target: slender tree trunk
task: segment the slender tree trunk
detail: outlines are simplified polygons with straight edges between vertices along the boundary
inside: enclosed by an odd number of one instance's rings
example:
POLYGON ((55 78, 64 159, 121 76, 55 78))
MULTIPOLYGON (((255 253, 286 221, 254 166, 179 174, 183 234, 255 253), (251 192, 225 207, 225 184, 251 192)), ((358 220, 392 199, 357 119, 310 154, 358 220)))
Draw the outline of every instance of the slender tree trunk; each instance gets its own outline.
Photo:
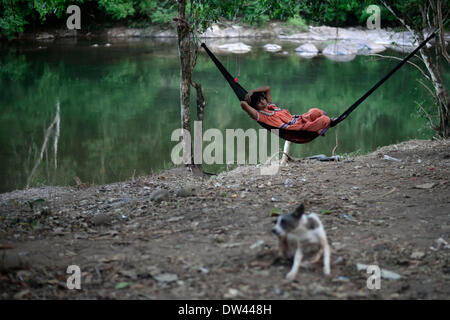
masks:
POLYGON ((439 135, 445 138, 449 137, 450 113, 450 100, 448 94, 447 88, 446 88, 439 69, 439 66, 434 62, 428 49, 422 49, 420 53, 423 59, 425 65, 431 77, 431 81, 434 88, 437 99, 438 110, 439 120, 439 135))
MULTIPOLYGON (((206 106, 206 102, 203 93, 201 85, 193 80, 191 80, 192 86, 196 89, 196 93, 197 117, 196 127, 197 129, 195 133, 194 142, 195 148, 194 146, 194 151, 197 155, 198 161, 195 162, 195 166, 197 169, 197 171, 203 172, 202 158, 203 142, 202 138, 203 136, 203 128, 204 110, 206 106)), ((194 161, 196 158, 194 155, 194 161)))
POLYGON ((58 100, 57 102, 56 109, 57 107, 56 114, 55 134, 54 137, 54 166, 56 170, 57 168, 57 159, 58 143, 60 135, 60 103, 58 100))
POLYGON ((197 117, 198 121, 203 121, 204 117, 204 110, 206 106, 206 102, 203 94, 201 85, 192 80, 192 86, 196 89, 197 99, 197 117))
POLYGON ((189 26, 186 20, 186 0, 178 0, 177 34, 178 36, 178 48, 181 68, 180 77, 180 98, 181 126, 184 132, 183 141, 183 161, 186 165, 192 163, 190 132, 190 87, 192 71, 191 68, 190 34, 189 26))

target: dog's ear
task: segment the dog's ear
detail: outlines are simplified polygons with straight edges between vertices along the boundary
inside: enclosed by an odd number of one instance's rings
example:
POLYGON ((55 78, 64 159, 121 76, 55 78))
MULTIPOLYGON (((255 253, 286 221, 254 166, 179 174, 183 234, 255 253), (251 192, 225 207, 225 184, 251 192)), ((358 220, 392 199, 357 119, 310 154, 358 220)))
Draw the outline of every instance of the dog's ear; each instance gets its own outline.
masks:
POLYGON ((293 216, 298 219, 303 215, 305 208, 304 209, 304 205, 303 203, 293 212, 293 216))

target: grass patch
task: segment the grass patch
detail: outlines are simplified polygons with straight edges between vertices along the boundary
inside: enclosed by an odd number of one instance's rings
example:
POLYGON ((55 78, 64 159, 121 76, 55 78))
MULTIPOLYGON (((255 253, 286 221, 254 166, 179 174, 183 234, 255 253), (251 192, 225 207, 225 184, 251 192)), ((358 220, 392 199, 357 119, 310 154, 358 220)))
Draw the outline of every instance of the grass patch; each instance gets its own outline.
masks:
POLYGON ((287 25, 290 27, 296 28, 302 31, 306 31, 308 30, 308 26, 305 20, 299 15, 294 15, 296 16, 290 17, 287 21, 287 25))

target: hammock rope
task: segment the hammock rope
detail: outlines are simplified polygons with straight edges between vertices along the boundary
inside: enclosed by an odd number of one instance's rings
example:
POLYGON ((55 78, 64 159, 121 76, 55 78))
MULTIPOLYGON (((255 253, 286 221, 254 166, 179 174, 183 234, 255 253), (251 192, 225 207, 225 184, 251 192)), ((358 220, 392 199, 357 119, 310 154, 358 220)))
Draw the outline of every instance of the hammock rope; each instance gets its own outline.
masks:
POLYGON ((399 63, 387 74, 362 96, 345 111, 329 126, 333 127, 342 121, 366 99, 380 86, 394 74, 398 70, 425 45, 429 41, 436 35, 434 31, 430 36, 426 39, 413 51, 405 58, 399 63))

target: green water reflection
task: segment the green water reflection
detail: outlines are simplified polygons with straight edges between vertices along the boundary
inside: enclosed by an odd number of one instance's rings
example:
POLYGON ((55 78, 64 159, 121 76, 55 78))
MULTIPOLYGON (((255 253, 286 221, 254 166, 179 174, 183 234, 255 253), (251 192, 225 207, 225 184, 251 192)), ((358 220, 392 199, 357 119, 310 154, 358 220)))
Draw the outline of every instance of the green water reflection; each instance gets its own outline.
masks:
MULTIPOLYGON (((75 174, 85 183, 106 183, 128 179, 133 175, 145 175, 171 165, 170 152, 175 143, 170 141, 171 132, 180 125, 179 96, 179 67, 175 41, 155 42, 147 41, 113 43, 111 47, 93 47, 87 42, 56 42, 39 49, 39 44, 1 49, 0 57, 0 192, 23 188, 41 149, 45 131, 54 118, 56 102, 60 101, 61 111, 60 136, 58 144, 58 168, 53 167, 53 142, 51 141, 31 185, 73 185, 75 174)), ((274 101, 294 113, 302 113, 313 107, 320 107, 332 115, 338 115, 395 65, 396 61, 362 56, 348 63, 336 62, 324 58, 304 59, 294 54, 280 55, 263 52, 260 48, 266 43, 253 43, 257 49, 247 55, 218 55, 232 73, 239 73, 240 83, 248 89, 266 84, 271 86, 274 101)), ((381 146, 409 139, 430 137, 431 133, 417 116, 415 101, 427 101, 427 94, 415 80, 421 76, 413 67, 405 66, 337 128, 339 146, 336 153, 367 152, 381 146)), ((217 128, 223 131, 227 128, 260 128, 241 109, 238 102, 206 55, 201 55, 197 64, 195 79, 202 83, 207 101, 204 129, 217 128)), ((335 144, 335 128, 326 136, 306 145, 294 146, 293 156, 305 156, 320 153, 330 154, 335 144)), ((206 166, 209 171, 223 170, 224 166, 206 166)), ((295 44, 281 43, 292 53, 295 44)), ((195 91, 193 91, 192 107, 195 118, 195 91)), ((447 68, 445 75, 448 80, 450 72, 447 68)))

